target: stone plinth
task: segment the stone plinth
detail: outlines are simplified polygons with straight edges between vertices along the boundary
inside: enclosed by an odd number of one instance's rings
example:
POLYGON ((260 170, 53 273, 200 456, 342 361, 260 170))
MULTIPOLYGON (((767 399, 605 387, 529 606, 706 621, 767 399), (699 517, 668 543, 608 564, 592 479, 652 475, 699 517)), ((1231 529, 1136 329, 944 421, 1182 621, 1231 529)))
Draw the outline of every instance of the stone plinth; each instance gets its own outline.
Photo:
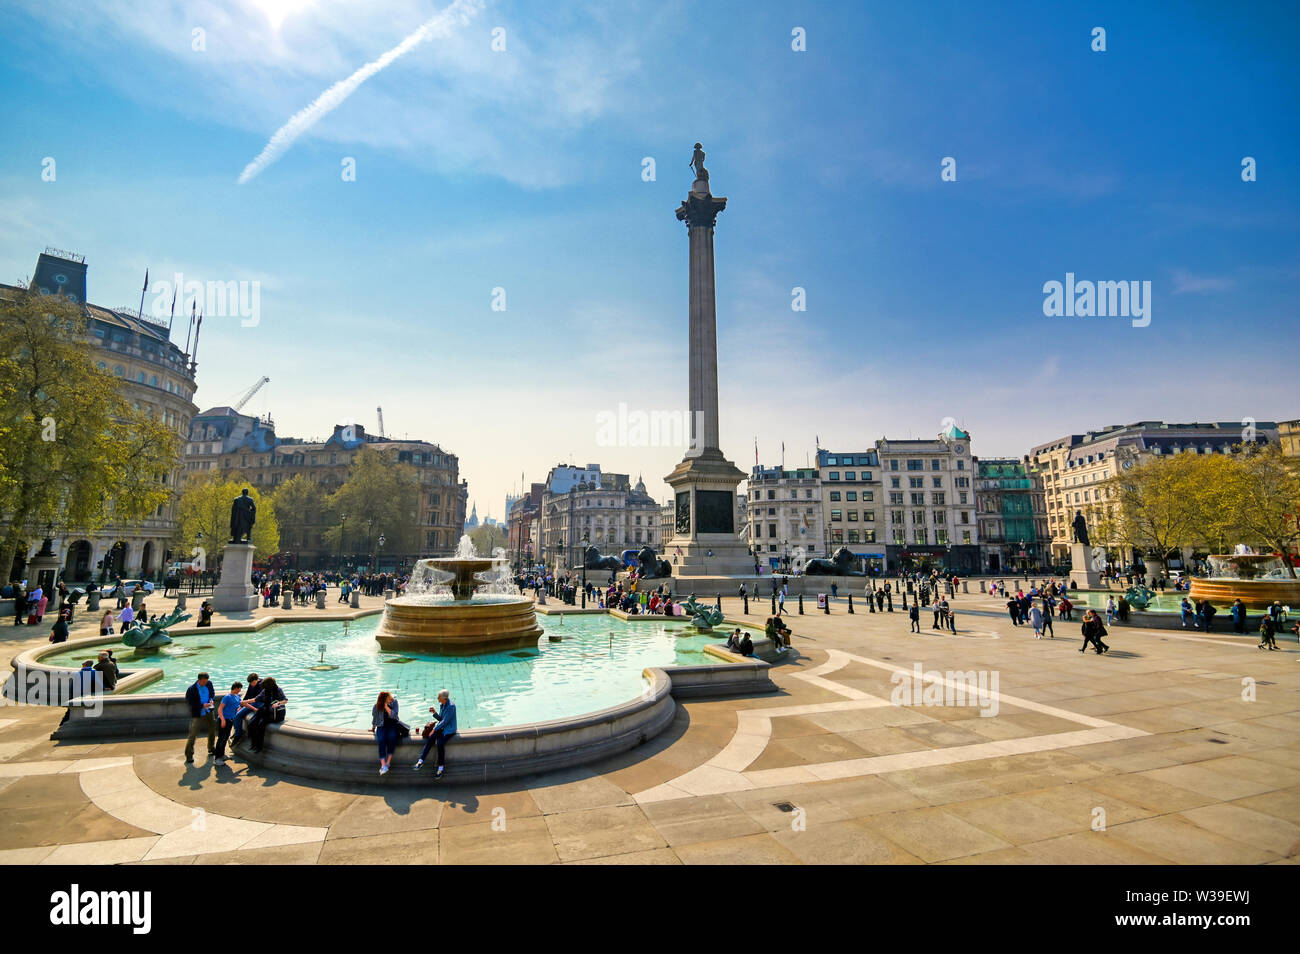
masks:
POLYGON ((245 543, 229 543, 223 553, 221 577, 212 592, 211 603, 214 610, 221 613, 240 612, 250 612, 258 607, 259 597, 251 581, 254 545, 245 543))
POLYGON ((1072 543, 1071 548, 1071 562, 1070 581, 1082 589, 1098 589, 1102 587, 1100 573, 1092 567, 1091 548, 1079 543, 1072 543))

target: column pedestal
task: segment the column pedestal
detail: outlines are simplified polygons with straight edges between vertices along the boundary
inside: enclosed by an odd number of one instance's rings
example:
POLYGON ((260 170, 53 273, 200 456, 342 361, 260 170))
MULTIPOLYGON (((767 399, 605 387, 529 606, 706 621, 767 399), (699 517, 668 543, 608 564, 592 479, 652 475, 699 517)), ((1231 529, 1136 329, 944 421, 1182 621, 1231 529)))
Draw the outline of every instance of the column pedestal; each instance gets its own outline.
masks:
POLYGON ((247 543, 229 543, 223 553, 221 577, 212 592, 211 603, 214 610, 221 613, 250 612, 258 607, 259 597, 251 582, 254 546, 247 543))

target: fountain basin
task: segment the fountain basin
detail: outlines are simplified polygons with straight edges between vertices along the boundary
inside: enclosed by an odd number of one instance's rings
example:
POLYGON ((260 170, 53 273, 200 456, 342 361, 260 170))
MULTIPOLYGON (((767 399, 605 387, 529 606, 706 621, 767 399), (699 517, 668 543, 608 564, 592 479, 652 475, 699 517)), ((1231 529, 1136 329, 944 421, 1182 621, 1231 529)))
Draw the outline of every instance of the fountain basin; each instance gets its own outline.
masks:
POLYGON ((428 603, 400 598, 388 601, 375 638, 383 650, 395 652, 426 652, 455 655, 483 653, 535 646, 543 631, 537 620, 532 600, 524 597, 460 600, 428 603))
POLYGON ((1205 578, 1192 577, 1189 596, 1193 602, 1203 599, 1220 608, 1229 606, 1239 598, 1248 609, 1263 610, 1276 601, 1285 606, 1300 607, 1300 580, 1256 580, 1205 578))
POLYGON ((1227 606, 1240 598, 1247 608, 1261 610, 1276 602, 1286 606, 1300 606, 1300 581, 1292 577, 1281 557, 1275 555, 1242 553, 1213 555, 1207 558, 1211 568, 1212 577, 1192 577, 1189 596, 1193 601, 1207 599, 1216 606, 1227 606))

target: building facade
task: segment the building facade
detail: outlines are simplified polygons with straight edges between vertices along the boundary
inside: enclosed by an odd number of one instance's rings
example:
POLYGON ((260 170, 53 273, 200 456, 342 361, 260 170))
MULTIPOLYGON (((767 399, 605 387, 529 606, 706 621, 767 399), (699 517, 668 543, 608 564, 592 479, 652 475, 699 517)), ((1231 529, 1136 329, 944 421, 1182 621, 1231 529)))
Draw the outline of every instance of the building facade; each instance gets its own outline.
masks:
POLYGON ((992 574, 1021 571, 1047 565, 1050 549, 1043 489, 1039 474, 1025 459, 1005 458, 976 459, 976 481, 975 496, 982 571, 992 574))
POLYGON ((829 559, 842 547, 847 547, 861 562, 861 569, 884 570, 887 557, 883 524, 881 463, 878 450, 872 449, 846 453, 817 449, 817 471, 820 488, 823 534, 821 552, 829 559))
MULTIPOLYGON (((1125 469, 1159 456, 1180 453, 1229 453, 1248 439, 1257 445, 1278 441, 1279 425, 1273 422, 1257 422, 1248 434, 1239 422, 1197 423, 1167 423, 1159 421, 1145 421, 1126 425, 1114 425, 1084 434, 1068 435, 1032 448, 1028 462, 1038 470, 1043 486, 1048 530, 1053 563, 1063 565, 1069 562, 1073 520, 1076 512, 1083 512, 1090 528, 1098 526, 1104 519, 1117 517, 1115 504, 1103 482, 1125 469)), ((1121 565, 1143 561, 1146 556, 1126 549, 1119 541, 1093 539, 1093 543, 1109 550, 1112 563, 1121 565)), ((1181 569, 1181 561, 1176 558, 1170 562, 1171 569, 1181 569)))
MULTIPOLYGON (((136 309, 103 307, 87 302, 87 269, 83 256, 48 248, 40 255, 30 284, 42 294, 63 296, 81 305, 87 333, 86 343, 99 369, 117 377, 122 394, 136 410, 161 421, 184 438, 198 409, 192 400, 196 385, 196 357, 173 344, 168 323, 140 314, 136 309)), ((181 475, 180 461, 164 478, 173 491, 172 498, 147 518, 134 522, 110 521, 98 529, 54 528, 53 548, 60 561, 60 576, 70 584, 122 577, 158 577, 164 568, 177 527, 176 492, 181 475)), ((44 542, 41 528, 35 528, 11 569, 21 579, 26 563, 44 542)), ((14 286, 0 285, 0 296, 14 295, 20 290, 14 286)))
POLYGON ((647 544, 657 548, 662 542, 661 507, 648 493, 642 480, 632 485, 627 474, 602 473, 598 464, 591 464, 579 471, 567 465, 557 465, 548 475, 542 497, 540 523, 541 559, 547 566, 559 571, 581 566, 586 547, 595 546, 605 555, 620 556, 625 549, 639 549, 647 544))
POLYGON ((1300 457, 1300 419, 1278 422, 1278 439, 1281 445, 1283 454, 1289 457, 1300 457))
POLYGON ((453 554, 464 527, 468 487, 459 475, 459 457, 427 441, 394 440, 367 433, 361 424, 336 425, 331 436, 322 442, 277 437, 270 419, 243 415, 226 406, 206 410, 195 418, 183 460, 186 475, 217 472, 224 478, 240 479, 264 493, 273 494, 281 484, 297 475, 314 480, 322 487, 320 509, 309 511, 303 526, 282 528, 280 547, 289 564, 300 569, 354 568, 375 552, 382 569, 408 567, 418 558, 453 554), (419 546, 411 552, 379 551, 373 540, 384 528, 344 528, 344 544, 333 549, 324 542, 324 532, 335 525, 325 500, 347 480, 353 461, 362 448, 373 449, 415 469, 419 485, 419 546))
POLYGON ((883 485, 887 560, 889 572, 923 571, 943 568, 960 574, 978 573, 981 564, 974 484, 975 474, 970 435, 952 424, 933 440, 882 440, 875 442, 883 485))
POLYGON ((825 546, 821 485, 818 471, 813 468, 784 469, 780 467, 756 466, 751 470, 744 499, 746 539, 756 560, 772 568, 778 568, 798 559, 819 556, 825 546))

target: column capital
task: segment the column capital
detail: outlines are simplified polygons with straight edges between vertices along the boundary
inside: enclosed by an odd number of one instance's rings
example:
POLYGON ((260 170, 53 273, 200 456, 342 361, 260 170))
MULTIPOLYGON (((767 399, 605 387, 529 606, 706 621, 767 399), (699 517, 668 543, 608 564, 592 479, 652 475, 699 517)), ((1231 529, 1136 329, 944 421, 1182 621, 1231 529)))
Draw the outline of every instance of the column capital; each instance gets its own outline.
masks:
POLYGON ((714 228, 718 214, 725 209, 727 202, 726 197, 715 197, 708 193, 692 190, 676 211, 676 217, 687 224, 688 228, 703 227, 714 228))

